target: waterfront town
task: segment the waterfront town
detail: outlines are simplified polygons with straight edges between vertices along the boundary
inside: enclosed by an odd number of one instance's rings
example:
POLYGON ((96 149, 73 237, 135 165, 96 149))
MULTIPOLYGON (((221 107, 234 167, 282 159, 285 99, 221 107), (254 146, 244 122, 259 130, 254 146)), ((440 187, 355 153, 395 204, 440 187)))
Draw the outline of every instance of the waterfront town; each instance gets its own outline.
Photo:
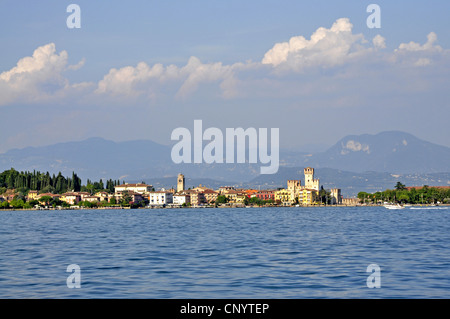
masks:
MULTIPOLYGON (((341 190, 337 188, 326 190, 320 188, 320 182, 314 175, 314 168, 308 167, 304 169, 304 183, 300 180, 287 180, 285 188, 269 189, 243 189, 230 186, 222 186, 217 189, 213 189, 200 185, 196 187, 187 189, 184 174, 178 174, 176 181, 176 188, 155 190, 153 186, 145 183, 125 183, 115 185, 113 193, 103 190, 95 192, 73 190, 59 194, 52 192, 41 192, 34 190, 29 190, 22 200, 23 203, 30 203, 34 205, 21 205, 25 208, 59 207, 64 208, 118 208, 129 207, 134 208, 143 207, 147 208, 194 207, 220 207, 269 206, 303 206, 326 205, 342 205, 353 206, 359 203, 358 199, 353 198, 345 199, 341 194, 341 190)), ((7 202, 11 204, 18 198, 17 192, 11 191, 0 196, 0 207, 3 202, 5 209, 7 202)), ((14 208, 14 204, 9 206, 14 208)))
POLYGON ((176 179, 176 188, 167 189, 163 188, 157 190, 151 185, 144 183, 130 183, 108 180, 105 188, 102 181, 94 183, 88 180, 87 185, 81 187, 81 181, 74 173, 71 179, 66 179, 60 175, 52 177, 34 172, 33 175, 18 172, 12 169, 0 175, 0 209, 70 209, 93 208, 113 209, 134 208, 173 208, 196 207, 222 207, 287 206, 296 207, 325 206, 330 205, 343 206, 380 205, 390 203, 411 204, 448 204, 450 200, 450 187, 446 186, 428 187, 408 187, 398 182, 394 190, 388 190, 372 194, 360 192, 356 198, 344 198, 339 188, 325 189, 320 186, 320 180, 314 176, 314 168, 307 166, 304 170, 304 180, 286 180, 286 187, 271 189, 245 189, 232 186, 222 186, 217 189, 213 189, 202 185, 187 188, 185 176, 179 173, 176 179), (38 191, 32 188, 39 184, 38 191))

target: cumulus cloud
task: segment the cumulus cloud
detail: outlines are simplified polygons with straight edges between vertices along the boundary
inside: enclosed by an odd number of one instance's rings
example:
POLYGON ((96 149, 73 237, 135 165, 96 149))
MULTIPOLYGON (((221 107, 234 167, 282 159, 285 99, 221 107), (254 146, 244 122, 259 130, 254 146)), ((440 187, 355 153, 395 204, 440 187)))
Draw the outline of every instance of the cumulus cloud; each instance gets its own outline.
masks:
MULTIPOLYGON (((289 41, 275 44, 272 49, 265 53, 262 63, 296 70, 301 70, 307 67, 312 67, 316 66, 325 67, 331 67, 343 64, 357 54, 368 49, 363 45, 367 42, 364 38, 362 34, 352 34, 353 27, 348 18, 340 18, 328 29, 322 27, 318 28, 311 36, 309 40, 301 36, 292 37, 289 41)), ((384 47, 384 40, 381 36, 376 38, 374 43, 376 47, 384 47)))
POLYGON ((118 69, 112 68, 97 85, 96 93, 111 93, 114 95, 119 95, 134 96, 142 93, 138 88, 140 83, 142 83, 154 78, 158 79, 165 71, 162 64, 156 64, 152 67, 148 66, 145 62, 139 62, 136 67, 129 66, 118 69))
POLYGON ((79 69, 86 63, 84 59, 74 65, 68 65, 68 55, 66 51, 56 52, 55 44, 51 43, 37 48, 31 56, 20 59, 15 67, 0 74, 0 105, 21 101, 33 102, 54 99, 61 99, 70 94, 87 93, 81 95, 87 99, 95 99, 96 103, 107 97, 123 97, 130 101, 135 98, 145 98, 151 100, 161 96, 177 99, 186 99, 192 97, 195 93, 220 95, 222 98, 274 96, 304 96, 327 92, 331 94, 342 91, 342 80, 351 81, 367 74, 380 75, 376 72, 396 72, 396 66, 415 68, 432 66, 436 59, 448 54, 448 50, 444 50, 437 43, 437 35, 432 31, 424 44, 413 42, 401 43, 395 51, 386 52, 386 39, 380 35, 376 35, 371 42, 366 40, 363 35, 353 33, 353 26, 348 18, 342 18, 335 21, 330 28, 319 27, 308 39, 301 35, 292 37, 286 42, 277 43, 265 53, 263 59, 257 62, 245 62, 226 65, 220 62, 203 62, 196 57, 190 57, 184 66, 158 64, 150 65, 145 62, 140 62, 135 65, 118 68, 112 68, 96 83, 83 82, 79 83, 70 83, 64 75, 66 71, 79 69), (315 69, 330 69, 328 78, 321 72, 314 72, 315 69), (283 77, 285 71, 295 73, 291 76, 283 77), (305 73, 313 75, 307 79, 300 77, 305 73))
POLYGON ((420 51, 430 51, 441 52, 444 50, 439 45, 435 45, 433 44, 437 41, 437 37, 436 33, 432 32, 430 33, 429 33, 427 37, 427 41, 425 44, 421 45, 418 43, 412 41, 408 43, 401 43, 396 51, 411 51, 415 52, 420 51))
POLYGON ((99 82, 96 94, 109 93, 115 95, 125 95, 130 97, 134 97, 144 95, 154 96, 156 88, 161 87, 162 84, 176 83, 179 87, 175 95, 176 97, 185 98, 196 91, 201 83, 220 82, 224 97, 231 97, 233 94, 233 70, 237 69, 240 64, 225 66, 220 62, 214 63, 202 63, 197 57, 191 57, 185 66, 181 67, 173 65, 165 67, 161 64, 155 64, 152 68, 144 62, 139 63, 136 67, 129 66, 119 69, 111 69, 107 75, 99 82))
MULTIPOLYGON (((64 71, 70 69, 78 69, 84 64, 84 60, 80 61, 77 65, 68 65, 68 55, 66 51, 61 51, 58 55, 54 42, 46 45, 39 47, 34 51, 32 56, 22 58, 18 61, 16 66, 11 69, 0 74, 0 105, 4 105, 19 100, 35 102, 55 96, 60 95, 60 91, 70 87, 68 80, 63 75, 64 71)), ((78 88, 84 86, 78 84, 78 88)))
POLYGON ((383 49, 386 48, 385 38, 380 35, 376 35, 373 39, 372 42, 375 48, 383 49))
POLYGON ((432 64, 434 60, 438 59, 443 56, 448 55, 448 50, 445 50, 440 46, 436 44, 437 40, 437 36, 435 32, 430 32, 427 36, 427 41, 423 44, 412 41, 408 43, 401 43, 397 49, 394 52, 392 56, 391 61, 396 62, 400 62, 401 64, 409 66, 422 67, 428 66, 432 64))
POLYGON ((220 63, 216 63, 204 64, 197 58, 191 57, 187 65, 180 70, 180 74, 182 78, 186 77, 176 96, 185 97, 197 90, 199 85, 206 82, 215 82, 219 81, 221 83, 221 87, 224 91, 224 96, 228 97, 232 96, 233 69, 235 69, 237 65, 225 66, 220 63))

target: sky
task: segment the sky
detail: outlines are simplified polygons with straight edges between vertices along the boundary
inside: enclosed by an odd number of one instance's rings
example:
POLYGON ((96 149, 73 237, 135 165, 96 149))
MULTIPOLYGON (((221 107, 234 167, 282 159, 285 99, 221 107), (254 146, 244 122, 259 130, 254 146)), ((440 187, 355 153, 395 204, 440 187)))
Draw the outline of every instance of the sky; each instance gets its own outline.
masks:
POLYGON ((393 130, 405 131, 425 140, 450 147, 449 133, 450 39, 450 1, 266 1, 262 0, 238 1, 137 1, 74 1, 46 0, 41 1, 1 0, 0 5, 0 151, 101 137, 115 141, 146 139, 167 145, 171 143, 171 132, 178 127, 193 129, 194 119, 203 120, 203 128, 280 128, 280 147, 301 150, 307 145, 331 146, 346 135, 371 134, 393 130), (80 7, 80 28, 68 28, 67 18, 72 14, 66 10, 71 3, 80 7), (369 28, 367 6, 377 4, 380 9, 380 28, 369 28))

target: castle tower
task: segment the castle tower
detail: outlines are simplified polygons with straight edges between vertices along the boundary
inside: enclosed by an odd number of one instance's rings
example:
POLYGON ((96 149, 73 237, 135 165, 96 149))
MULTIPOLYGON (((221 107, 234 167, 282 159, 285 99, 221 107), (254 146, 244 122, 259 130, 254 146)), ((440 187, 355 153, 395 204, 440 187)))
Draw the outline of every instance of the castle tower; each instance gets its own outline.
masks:
POLYGON ((304 169, 305 181, 305 187, 310 189, 314 189, 318 191, 319 191, 319 179, 314 179, 314 168, 310 167, 308 167, 304 169))
POLYGON ((292 191, 296 191, 300 189, 301 187, 301 181, 299 180, 288 180, 287 182, 287 186, 288 190, 292 191))
POLYGON ((337 188, 332 188, 330 191, 332 199, 331 200, 331 204, 342 204, 342 202, 341 189, 337 188))
POLYGON ((177 183, 177 192, 180 192, 185 190, 185 178, 183 174, 178 174, 177 183))

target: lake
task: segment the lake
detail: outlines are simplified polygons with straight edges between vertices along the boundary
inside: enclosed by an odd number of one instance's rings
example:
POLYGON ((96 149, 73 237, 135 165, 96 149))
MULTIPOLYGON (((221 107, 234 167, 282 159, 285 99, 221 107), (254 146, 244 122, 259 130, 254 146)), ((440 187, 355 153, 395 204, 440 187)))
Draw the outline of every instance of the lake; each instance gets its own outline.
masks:
POLYGON ((289 299, 310 298, 450 298, 450 208, 389 210, 382 207, 324 207, 318 208, 280 207, 276 208, 232 208, 42 211, 0 211, 0 298, 153 298, 164 299, 177 298, 198 299, 221 298, 289 299), (72 263, 79 266, 80 288, 68 288, 67 278, 75 274, 66 270, 72 263), (372 264, 379 265, 380 288, 368 288, 367 280, 373 273, 366 270, 372 264))

